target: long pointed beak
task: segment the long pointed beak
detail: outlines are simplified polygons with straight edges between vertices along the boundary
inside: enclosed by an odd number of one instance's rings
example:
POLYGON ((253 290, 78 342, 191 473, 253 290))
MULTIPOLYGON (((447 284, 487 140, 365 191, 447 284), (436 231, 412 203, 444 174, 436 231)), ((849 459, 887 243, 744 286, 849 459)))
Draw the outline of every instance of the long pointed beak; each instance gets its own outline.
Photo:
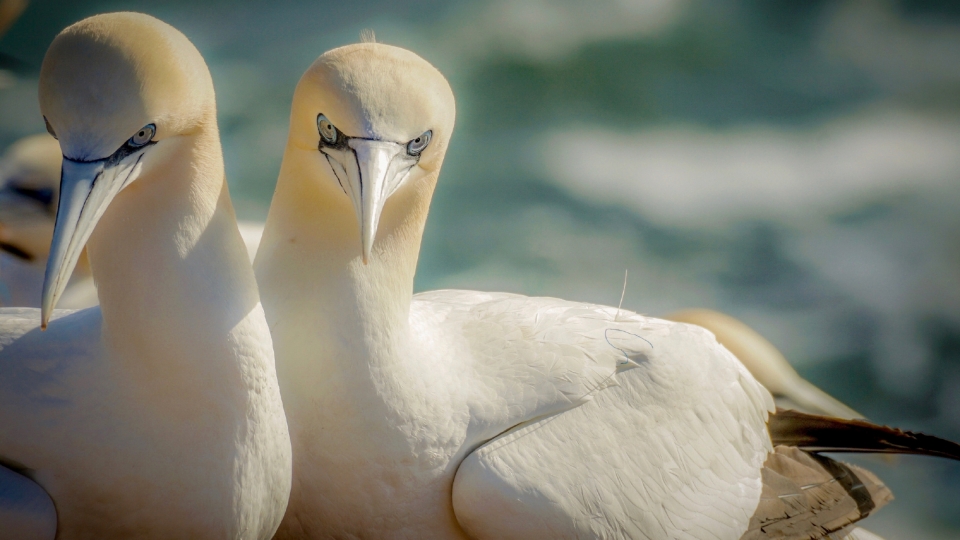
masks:
POLYGON ((412 168, 417 162, 417 158, 407 154, 405 145, 391 142, 357 138, 352 138, 346 143, 350 150, 332 151, 324 151, 344 190, 352 200, 360 229, 363 262, 367 263, 375 240, 381 213, 387 199, 400 187, 412 168))
POLYGON ((118 162, 103 160, 88 162, 75 161, 64 157, 62 166, 60 198, 42 292, 41 305, 41 328, 45 330, 57 302, 64 291, 84 247, 99 220, 110 203, 120 190, 139 175, 141 151, 118 162))

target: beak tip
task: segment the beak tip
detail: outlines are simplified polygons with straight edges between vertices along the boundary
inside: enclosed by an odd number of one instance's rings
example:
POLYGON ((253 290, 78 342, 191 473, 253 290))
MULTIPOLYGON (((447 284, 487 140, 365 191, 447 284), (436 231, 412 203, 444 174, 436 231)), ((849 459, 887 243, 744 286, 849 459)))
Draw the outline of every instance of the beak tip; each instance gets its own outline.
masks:
POLYGON ((366 265, 368 264, 372 251, 373 238, 368 238, 368 235, 364 234, 364 241, 361 242, 361 259, 363 264, 366 265))

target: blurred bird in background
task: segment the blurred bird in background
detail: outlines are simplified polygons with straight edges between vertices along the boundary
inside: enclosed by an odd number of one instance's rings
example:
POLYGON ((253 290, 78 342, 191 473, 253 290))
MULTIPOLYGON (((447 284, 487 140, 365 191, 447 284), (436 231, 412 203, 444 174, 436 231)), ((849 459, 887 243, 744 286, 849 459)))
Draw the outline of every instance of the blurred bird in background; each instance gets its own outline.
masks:
MULTIPOLYGON (((39 307, 45 267, 53 231, 59 195, 61 156, 59 144, 51 135, 41 134, 22 139, 7 149, 0 160, 0 305, 10 307, 39 307)), ((80 309, 97 304, 96 290, 84 249, 59 305, 62 309, 80 309)))
POLYGON ((708 309, 690 309, 668 314, 664 319, 698 325, 711 331, 720 343, 736 356, 759 382, 774 396, 778 407, 845 419, 864 418, 860 414, 800 376, 778 349, 756 331, 732 316, 708 309))

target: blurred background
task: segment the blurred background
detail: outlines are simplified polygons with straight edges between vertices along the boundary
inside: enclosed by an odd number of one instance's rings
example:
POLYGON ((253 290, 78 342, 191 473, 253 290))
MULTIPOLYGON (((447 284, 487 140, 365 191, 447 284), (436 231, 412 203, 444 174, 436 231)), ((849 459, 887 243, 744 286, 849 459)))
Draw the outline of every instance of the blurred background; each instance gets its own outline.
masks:
MULTIPOLYGON (((960 440, 960 2, 949 0, 711 0, 436 0, 282 1, 33 0, 0 40, 0 151, 22 136, 45 131, 36 100, 37 74, 47 45, 60 29, 90 14, 119 10, 143 11, 183 30, 206 58, 215 81, 228 177, 240 218, 262 220, 266 215, 285 142, 291 96, 300 74, 326 49, 357 41, 361 29, 372 28, 381 42, 410 48, 436 65, 449 78, 458 99, 458 124, 428 220, 416 285, 418 290, 450 287, 501 290, 617 305, 626 269, 630 271, 623 306, 653 316, 692 306, 716 308, 743 319, 778 346, 803 375, 873 420, 960 440)), ((889 539, 956 538, 960 530, 960 465, 940 460, 905 456, 894 463, 860 459, 891 486, 898 499, 865 523, 889 539)))

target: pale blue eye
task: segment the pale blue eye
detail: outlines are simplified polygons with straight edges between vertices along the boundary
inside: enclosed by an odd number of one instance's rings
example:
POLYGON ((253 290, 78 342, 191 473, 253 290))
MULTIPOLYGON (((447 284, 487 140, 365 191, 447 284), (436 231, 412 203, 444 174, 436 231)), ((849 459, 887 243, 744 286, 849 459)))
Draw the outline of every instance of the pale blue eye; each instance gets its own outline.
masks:
POLYGON ((129 139, 129 144, 134 147, 142 147, 151 141, 155 135, 156 129, 155 124, 148 124, 141 129, 129 139))
POLYGON ((325 142, 332 145, 336 143, 338 136, 338 129, 327 119, 325 115, 320 114, 317 119, 318 131, 325 142))
POLYGON ((432 137, 432 130, 428 130, 416 138, 408 142, 407 147, 407 151, 410 156, 419 156, 429 144, 432 137))

